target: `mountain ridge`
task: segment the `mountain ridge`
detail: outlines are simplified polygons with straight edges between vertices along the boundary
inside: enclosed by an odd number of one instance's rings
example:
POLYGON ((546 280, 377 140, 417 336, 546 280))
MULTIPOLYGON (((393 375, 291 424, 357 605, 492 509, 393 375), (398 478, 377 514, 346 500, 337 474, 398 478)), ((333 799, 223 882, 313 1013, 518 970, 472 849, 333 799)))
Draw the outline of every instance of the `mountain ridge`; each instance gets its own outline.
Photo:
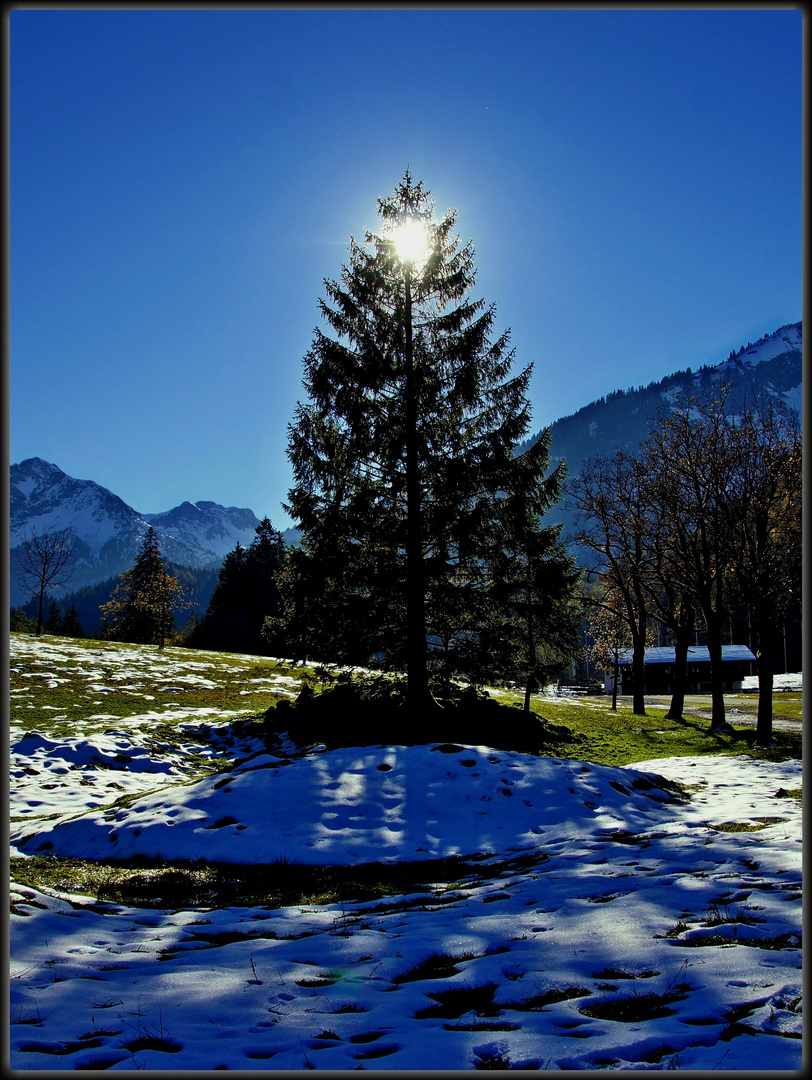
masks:
MULTIPOLYGON (((165 512, 144 514, 137 511, 108 489, 93 481, 73 478, 54 464, 36 457, 11 465, 9 543, 12 554, 31 530, 43 531, 67 529, 74 535, 76 548, 73 573, 66 587, 72 591, 119 575, 132 565, 149 527, 156 530, 162 555, 174 564, 200 569, 217 566, 237 542, 249 547, 260 519, 248 508, 224 507, 210 501, 186 502, 165 512)), ((23 602, 26 593, 12 574, 10 583, 11 605, 23 602)))
MULTIPOLYGON (((802 325, 800 321, 783 326, 755 343, 749 343, 718 363, 702 365, 695 373, 689 367, 642 386, 615 391, 591 402, 570 415, 558 419, 549 426, 551 437, 551 465, 565 459, 570 478, 578 474, 585 460, 593 456, 611 455, 618 448, 633 452, 647 436, 649 422, 661 405, 676 408, 687 403, 692 394, 698 394, 723 381, 731 386, 734 406, 740 406, 746 398, 762 400, 766 396, 778 401, 800 416, 802 403, 802 325)), ((539 439, 545 428, 518 445, 517 452, 523 453, 539 439)), ((550 513, 550 521, 568 521, 568 514, 558 506, 550 513)))

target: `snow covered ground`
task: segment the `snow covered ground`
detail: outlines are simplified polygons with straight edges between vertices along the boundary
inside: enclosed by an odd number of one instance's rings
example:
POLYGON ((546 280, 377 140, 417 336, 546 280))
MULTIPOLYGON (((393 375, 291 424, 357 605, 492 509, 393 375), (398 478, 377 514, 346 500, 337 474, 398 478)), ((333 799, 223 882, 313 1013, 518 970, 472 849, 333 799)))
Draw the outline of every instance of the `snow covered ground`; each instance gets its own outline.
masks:
MULTIPOLYGON (((48 894, 11 882, 10 1062, 12 1069, 470 1069, 491 1067, 653 1069, 799 1069, 801 1065, 801 806, 802 762, 757 762, 745 757, 668 758, 617 768, 564 759, 536 758, 479 746, 365 747, 278 758, 246 737, 210 744, 194 735, 201 719, 179 711, 190 741, 163 747, 148 735, 155 718, 136 697, 132 717, 60 737, 11 727, 11 854, 21 858, 46 852, 78 858, 198 860, 323 866, 406 860, 423 863, 427 885, 407 895, 343 904, 168 910, 92 901, 84 896, 48 894), (432 878, 432 858, 471 855, 471 867, 450 883, 432 878), (208 755, 234 768, 218 776, 189 770, 208 755), (678 799, 659 776, 686 785, 689 798, 678 799), (123 793, 139 797, 111 807, 123 793)), ((137 670, 140 654, 109 651, 107 678, 137 670)))
MULTIPOLYGON (((802 691, 803 687, 802 672, 796 673, 779 673, 774 675, 773 680, 773 687, 774 691, 802 691)), ((759 687, 759 680, 757 675, 752 676, 745 676, 742 681, 742 689, 746 691, 758 691, 759 687)))

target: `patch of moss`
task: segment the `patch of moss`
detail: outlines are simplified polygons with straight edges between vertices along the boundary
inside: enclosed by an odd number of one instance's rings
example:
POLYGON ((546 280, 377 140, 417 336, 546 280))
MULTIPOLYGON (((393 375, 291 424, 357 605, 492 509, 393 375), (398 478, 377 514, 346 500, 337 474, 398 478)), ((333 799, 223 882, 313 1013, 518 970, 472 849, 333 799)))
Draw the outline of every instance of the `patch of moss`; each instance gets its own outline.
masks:
MULTIPOLYGON (((143 860, 93 862, 45 855, 11 859, 11 879, 19 884, 45 892, 87 896, 89 905, 99 901, 169 910, 195 908, 208 910, 221 906, 259 906, 269 908, 296 905, 375 901, 387 896, 409 898, 395 901, 397 906, 432 906, 455 902, 460 896, 447 893, 444 885, 485 878, 517 867, 515 858, 479 865, 476 859, 453 857, 425 862, 322 867, 283 863, 264 865, 217 864, 204 862, 167 864, 143 860)), ((377 907, 356 912, 357 916, 383 910, 377 907)))
POLYGON ((770 825, 786 821, 788 819, 781 817, 758 817, 749 821, 735 822, 730 821, 717 824, 711 824, 710 827, 716 831, 729 833, 752 832, 762 830, 770 825))

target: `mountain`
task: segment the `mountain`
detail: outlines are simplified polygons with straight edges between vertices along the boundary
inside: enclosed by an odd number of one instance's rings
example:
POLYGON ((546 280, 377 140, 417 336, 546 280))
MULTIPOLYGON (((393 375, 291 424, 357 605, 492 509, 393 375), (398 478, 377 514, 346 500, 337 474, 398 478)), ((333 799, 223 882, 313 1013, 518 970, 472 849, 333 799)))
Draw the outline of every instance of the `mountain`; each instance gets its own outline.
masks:
MULTIPOLYGON (((691 397, 723 381, 732 387, 733 401, 774 399, 801 416, 802 359, 802 322, 797 322, 783 327, 753 344, 749 343, 714 365, 703 365, 695 374, 690 368, 665 377, 644 387, 617 390, 585 406, 573 414, 555 421, 551 426, 551 465, 566 459, 570 479, 578 475, 585 460, 595 456, 611 455, 617 448, 634 451, 647 436, 649 423, 661 405, 673 408, 681 406, 691 397)), ((548 515, 547 521, 571 527, 571 519, 562 503, 548 515)), ((524 452, 541 436, 540 431, 517 447, 517 452, 524 452)))
MULTIPOLYGON (((72 591, 117 576, 133 565, 148 528, 152 525, 158 535, 161 553, 173 564, 195 568, 217 567, 238 542, 248 547, 254 538, 259 519, 250 509, 224 507, 212 502, 184 503, 164 513, 140 514, 107 489, 92 481, 73 479, 55 465, 38 458, 31 458, 11 466, 9 544, 12 554, 33 527, 39 532, 69 528, 76 540, 75 570, 66 587, 72 591)), ((10 603, 14 607, 28 598, 13 572, 10 576, 10 603)))

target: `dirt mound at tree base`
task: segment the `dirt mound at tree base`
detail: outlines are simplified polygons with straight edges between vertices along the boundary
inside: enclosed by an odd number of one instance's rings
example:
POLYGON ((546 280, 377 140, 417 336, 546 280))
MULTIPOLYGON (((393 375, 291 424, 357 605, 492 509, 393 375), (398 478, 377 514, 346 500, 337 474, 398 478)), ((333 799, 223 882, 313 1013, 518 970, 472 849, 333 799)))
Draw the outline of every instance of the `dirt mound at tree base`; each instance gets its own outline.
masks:
POLYGON ((387 744, 463 743, 533 754, 550 754, 557 748, 582 741, 582 737, 531 712, 500 703, 472 687, 437 702, 443 707, 422 721, 412 718, 404 708, 402 688, 396 685, 367 687, 344 683, 316 695, 308 686, 302 690, 294 702, 281 701, 266 711, 262 727, 269 748, 286 737, 301 747, 322 743, 328 748, 387 744))

